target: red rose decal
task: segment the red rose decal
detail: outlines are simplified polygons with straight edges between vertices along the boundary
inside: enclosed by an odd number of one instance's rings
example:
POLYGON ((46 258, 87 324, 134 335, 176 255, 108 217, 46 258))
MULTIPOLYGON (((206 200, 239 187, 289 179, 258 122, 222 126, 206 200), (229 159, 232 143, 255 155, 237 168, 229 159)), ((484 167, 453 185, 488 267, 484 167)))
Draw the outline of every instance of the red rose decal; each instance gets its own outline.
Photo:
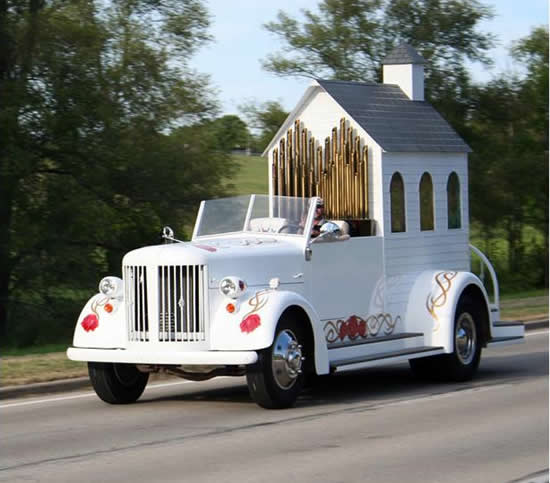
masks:
POLYGON ((241 323, 240 326, 242 332, 250 333, 251 332, 261 325, 260 323, 261 321, 260 316, 256 314, 252 314, 244 318, 241 323))
POLYGON ((348 318, 347 322, 343 320, 339 328, 339 338, 342 340, 347 337, 351 340, 355 340, 359 336, 363 338, 367 336, 367 326, 365 321, 354 315, 353 315, 348 318))
POLYGON ((97 328, 99 324, 98 321, 98 317, 94 314, 88 314, 83 320, 81 324, 84 329, 86 332, 93 331, 97 328))

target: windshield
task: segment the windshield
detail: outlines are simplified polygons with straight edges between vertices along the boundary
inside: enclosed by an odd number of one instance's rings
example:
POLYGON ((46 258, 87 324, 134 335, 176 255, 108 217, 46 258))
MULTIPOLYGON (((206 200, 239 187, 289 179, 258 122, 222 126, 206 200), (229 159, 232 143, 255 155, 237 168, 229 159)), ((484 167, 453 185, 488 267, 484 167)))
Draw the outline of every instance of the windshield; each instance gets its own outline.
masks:
POLYGON ((281 234, 299 236, 303 236, 312 199, 291 197, 262 195, 246 195, 205 201, 201 208, 195 229, 194 237, 240 232, 255 233, 281 234))

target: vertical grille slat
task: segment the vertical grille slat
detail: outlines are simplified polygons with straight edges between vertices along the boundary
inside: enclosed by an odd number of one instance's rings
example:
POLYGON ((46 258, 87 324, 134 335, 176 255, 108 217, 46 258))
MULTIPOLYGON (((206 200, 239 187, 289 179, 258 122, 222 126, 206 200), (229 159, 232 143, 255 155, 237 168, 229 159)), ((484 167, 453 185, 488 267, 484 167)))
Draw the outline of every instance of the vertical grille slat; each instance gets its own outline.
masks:
POLYGON ((204 290, 204 266, 186 265, 182 266, 169 266, 159 267, 159 341, 201 342, 205 340, 205 322, 204 317, 205 313, 203 296, 204 290))
POLYGON ((126 310, 128 325, 128 336, 130 341, 149 341, 149 326, 148 313, 147 290, 147 272, 146 267, 140 266, 126 266, 124 271, 125 283, 126 310))

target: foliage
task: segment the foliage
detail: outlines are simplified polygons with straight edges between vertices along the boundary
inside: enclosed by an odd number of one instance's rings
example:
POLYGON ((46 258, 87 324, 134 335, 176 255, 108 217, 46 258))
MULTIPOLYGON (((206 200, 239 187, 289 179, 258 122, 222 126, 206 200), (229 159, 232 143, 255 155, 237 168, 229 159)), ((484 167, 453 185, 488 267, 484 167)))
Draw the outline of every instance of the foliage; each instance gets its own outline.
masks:
POLYGON ((123 0, 118 2, 42 0, 0 1, 0 197, 0 339, 4 345, 8 336, 19 345, 60 340, 61 336, 69 336, 79 309, 103 274, 120 272, 121 256, 131 248, 156 241, 163 220, 180 226, 193 216, 199 199, 217 194, 222 188, 221 172, 230 172, 230 157, 215 151, 201 130, 173 131, 179 126, 200 123, 213 116, 217 107, 208 87, 208 79, 188 69, 189 56, 208 39, 208 15, 200 0, 171 1, 123 0))
POLYGON ((507 243, 507 259, 504 269, 508 274, 509 283, 520 287, 539 286, 548 286, 548 58, 548 30, 543 28, 536 28, 529 36, 517 43, 513 51, 518 59, 526 63, 527 77, 504 76, 478 88, 474 97, 474 107, 470 118, 472 155, 470 164, 471 216, 483 226, 485 242, 503 235, 507 243))
POLYGON ((381 61, 396 45, 405 42, 416 48, 427 61, 426 70, 426 97, 462 134, 465 130, 464 121, 467 110, 471 80, 464 64, 466 60, 490 64, 487 52, 494 40, 491 34, 483 33, 478 30, 479 23, 493 16, 490 8, 474 0, 321 0, 318 11, 303 10, 303 23, 280 11, 276 21, 270 22, 264 26, 284 42, 283 51, 268 56, 263 63, 265 69, 281 76, 298 76, 358 81, 381 81, 381 61))
POLYGON ((220 150, 227 152, 236 149, 245 149, 249 146, 250 140, 250 134, 247 126, 237 115, 225 115, 221 117, 205 123, 205 128, 211 129, 214 137, 213 140, 220 150))
POLYGON ((269 101, 259 104, 253 101, 249 101, 238 107, 245 116, 251 128, 258 132, 253 141, 252 150, 259 153, 263 152, 264 150, 275 135, 289 114, 278 101, 269 101))

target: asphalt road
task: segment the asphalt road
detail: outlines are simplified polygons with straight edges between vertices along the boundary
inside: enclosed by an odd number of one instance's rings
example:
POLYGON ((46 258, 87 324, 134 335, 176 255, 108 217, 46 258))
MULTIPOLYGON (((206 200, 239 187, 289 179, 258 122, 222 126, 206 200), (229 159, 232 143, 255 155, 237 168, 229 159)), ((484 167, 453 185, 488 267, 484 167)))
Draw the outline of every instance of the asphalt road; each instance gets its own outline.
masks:
POLYGON ((107 406, 89 392, 76 392, 22 399, 4 400, 0 405, 0 482, 154 482, 158 481, 243 482, 477 482, 548 481, 548 330, 528 332, 525 344, 485 350, 477 378, 466 384, 439 384, 417 381, 403 364, 322 379, 304 393, 293 410, 267 411, 250 402, 244 378, 221 378, 199 383, 176 380, 149 386, 139 402, 129 406, 107 406))

